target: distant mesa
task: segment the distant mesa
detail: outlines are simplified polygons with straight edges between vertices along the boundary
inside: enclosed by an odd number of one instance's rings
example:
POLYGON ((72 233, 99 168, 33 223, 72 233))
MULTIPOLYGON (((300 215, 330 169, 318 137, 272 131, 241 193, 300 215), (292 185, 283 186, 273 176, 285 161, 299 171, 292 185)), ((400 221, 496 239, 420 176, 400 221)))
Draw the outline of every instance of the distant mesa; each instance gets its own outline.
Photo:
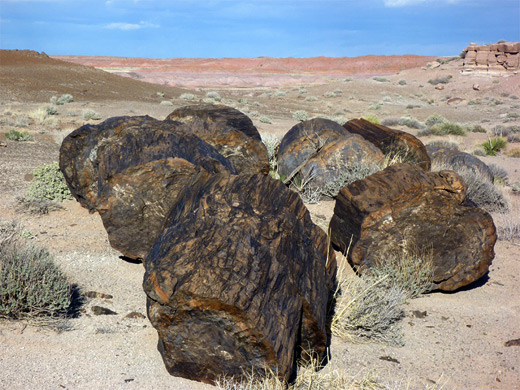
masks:
POLYGON ((520 70, 520 42, 499 42, 499 43, 487 45, 479 45, 472 43, 463 51, 464 59, 463 68, 463 73, 494 73, 515 72, 520 70))

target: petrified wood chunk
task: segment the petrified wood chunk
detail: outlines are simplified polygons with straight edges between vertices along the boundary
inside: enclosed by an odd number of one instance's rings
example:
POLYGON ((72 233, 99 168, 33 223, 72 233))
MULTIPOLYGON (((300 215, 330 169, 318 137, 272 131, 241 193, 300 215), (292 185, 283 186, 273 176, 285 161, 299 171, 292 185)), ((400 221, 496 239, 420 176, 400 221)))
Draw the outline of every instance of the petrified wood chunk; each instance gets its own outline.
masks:
POLYGON ((371 142, 385 154, 398 154, 403 156, 408 161, 418 165, 425 170, 429 170, 431 163, 425 147, 420 140, 410 134, 403 131, 395 130, 381 125, 375 124, 364 119, 352 119, 343 125, 351 133, 358 134, 367 140, 371 142))
POLYGON ((327 144, 319 151, 317 155, 309 159, 305 165, 300 170, 302 177, 306 178, 313 177, 309 185, 316 188, 324 188, 330 183, 341 176, 342 171, 347 167, 362 166, 373 166, 378 165, 383 162, 384 157, 381 151, 371 143, 360 136, 356 134, 349 134, 341 138, 327 144))
POLYGON ((473 172, 493 183, 494 181, 494 176, 492 171, 486 164, 476 157, 470 154, 456 150, 452 150, 429 146, 427 146, 428 155, 430 156, 432 163, 445 168, 446 169, 452 169, 457 170, 457 168, 464 168, 473 172))
POLYGON ((326 119, 320 118, 316 118, 306 121, 300 122, 289 130, 285 135, 280 143, 277 155, 278 172, 284 182, 289 182, 301 169, 310 159, 316 156, 320 149, 329 143, 346 136, 350 134, 340 125, 336 122, 326 119))
POLYGON ((346 253, 349 246, 348 260, 361 272, 366 268, 380 265, 398 248, 405 244, 412 245, 420 251, 433 251, 434 282, 437 288, 447 291, 453 291, 482 277, 488 270, 494 256, 493 248, 497 237, 492 218, 488 213, 465 202, 465 184, 454 171, 426 172, 411 164, 400 164, 389 167, 382 171, 351 184, 342 189, 337 198, 333 217, 330 226, 332 243, 346 253))
POLYGON ((133 258, 144 258, 155 240, 172 204, 191 176, 202 170, 213 173, 224 171, 236 173, 232 165, 211 146, 196 136, 181 123, 169 121, 159 121, 147 116, 140 117, 123 117, 111 118, 98 125, 86 125, 76 130, 64 139, 60 152, 60 168, 74 197, 91 212, 98 211, 101 216, 111 244, 124 255, 133 258))
POLYGON ((326 318, 336 265, 334 256, 327 258, 329 247, 325 233, 312 223, 308 212, 299 197, 280 182, 262 175, 210 175, 201 172, 187 187, 165 223, 163 232, 145 260, 146 272, 143 285, 147 296, 148 315, 159 336, 159 348, 168 371, 174 375, 211 383, 221 376, 238 376, 270 368, 283 378, 288 380, 295 368, 295 354, 299 347, 323 357, 328 343, 329 330, 326 318))
POLYGON ((239 173, 260 173, 267 174, 269 169, 268 162, 267 150, 261 139, 260 135, 250 118, 238 110, 224 105, 200 104, 182 107, 173 111, 166 119, 184 123, 199 137, 214 147, 220 153, 231 161, 239 173))

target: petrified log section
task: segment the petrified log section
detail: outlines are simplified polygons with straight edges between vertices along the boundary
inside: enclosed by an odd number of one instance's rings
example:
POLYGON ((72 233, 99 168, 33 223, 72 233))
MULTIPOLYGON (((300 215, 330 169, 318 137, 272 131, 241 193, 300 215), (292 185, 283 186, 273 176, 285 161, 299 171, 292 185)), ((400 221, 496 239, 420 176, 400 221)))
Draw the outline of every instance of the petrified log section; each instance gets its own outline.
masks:
POLYGON ((332 243, 345 253, 351 244, 348 259, 361 273, 364 268, 381 265, 395 250, 404 244, 413 245, 420 250, 433 250, 434 282, 437 288, 447 291, 453 291, 478 279, 486 273, 494 257, 494 245, 497 237, 492 218, 488 213, 465 202, 465 183, 454 171, 426 172, 411 164, 398 164, 361 180, 352 183, 341 190, 337 198, 333 216, 330 226, 332 243))
POLYGON ((147 296, 148 315, 159 336, 159 349, 169 372, 174 375, 211 383, 223 375, 240 377, 252 371, 263 371, 267 366, 286 380, 294 373, 297 347, 316 353, 318 357, 323 357, 327 346, 329 330, 326 319, 336 264, 334 256, 328 257, 327 235, 311 222, 309 214, 299 197, 280 182, 261 175, 211 175, 201 172, 187 187, 165 223, 163 232, 153 247, 145 261, 146 272, 143 285, 147 296))
POLYGON ((173 111, 166 119, 184 123, 199 137, 211 145, 234 165, 239 173, 269 173, 267 150, 261 139, 260 135, 250 118, 234 108, 222 105, 203 104, 182 107, 173 111))
POLYGON ((304 121, 296 125, 287 132, 281 141, 277 154, 278 172, 281 178, 286 182, 290 181, 310 159, 317 155, 320 149, 329 143, 348 135, 348 133, 342 126, 335 122, 327 119, 316 118, 306 121, 304 121))
POLYGON ((192 176, 202 170, 212 173, 223 171, 235 173, 234 167, 211 146, 200 139, 185 126, 178 122, 160 121, 147 116, 140 117, 122 117, 112 118, 98 125, 86 125, 76 130, 64 139, 60 152, 60 168, 74 197, 91 212, 96 211, 100 213, 112 247, 131 258, 144 258, 154 242, 167 215, 178 194, 192 176))
POLYGON ((385 154, 397 154, 403 156, 407 161, 418 165, 425 170, 429 170, 431 165, 430 159, 428 155, 425 147, 419 139, 408 133, 373 123, 364 119, 353 119, 344 124, 345 129, 351 133, 358 134, 375 145, 385 154))
POLYGON ((427 152, 431 159, 432 163, 438 166, 445 166, 445 169, 466 169, 475 173, 493 183, 494 181, 494 176, 492 171, 486 164, 476 157, 468 153, 456 150, 451 150, 429 146, 427 146, 427 152))

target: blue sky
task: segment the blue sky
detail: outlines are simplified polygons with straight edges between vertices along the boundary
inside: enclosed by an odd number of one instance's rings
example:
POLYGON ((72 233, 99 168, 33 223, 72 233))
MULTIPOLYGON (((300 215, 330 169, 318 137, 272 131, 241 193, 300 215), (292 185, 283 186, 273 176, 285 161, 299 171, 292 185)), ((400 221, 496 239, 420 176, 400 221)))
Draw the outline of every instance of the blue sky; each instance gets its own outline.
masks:
POLYGON ((457 55, 471 42, 488 43, 503 40, 520 41, 520 0, 238 0, 0 0, 0 49, 31 49, 51 54, 104 55, 161 58, 182 57, 250 57, 267 56, 278 57, 345 56, 409 54, 448 56, 457 55))

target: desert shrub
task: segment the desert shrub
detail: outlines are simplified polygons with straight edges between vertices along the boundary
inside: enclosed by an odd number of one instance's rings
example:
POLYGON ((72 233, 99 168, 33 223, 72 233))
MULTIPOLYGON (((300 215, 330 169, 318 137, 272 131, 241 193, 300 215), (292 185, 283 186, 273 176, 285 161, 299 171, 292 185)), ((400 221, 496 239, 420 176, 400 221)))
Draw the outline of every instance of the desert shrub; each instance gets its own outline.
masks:
POLYGON ((508 179, 508 175, 505 169, 495 164, 487 164, 493 175, 494 179, 494 183, 505 184, 507 183, 508 179))
POLYGON ((380 110, 382 106, 381 104, 375 103, 376 104, 371 104, 368 108, 368 109, 373 110, 380 110))
POLYGON ((270 124, 272 124, 272 120, 267 116, 264 115, 260 116, 259 121, 263 123, 270 124))
POLYGON ((517 148, 513 148, 507 151, 506 155, 509 157, 514 158, 520 158, 520 148, 516 147, 517 148))
POLYGON ((308 120, 308 114, 306 111, 302 110, 298 110, 293 113, 293 119, 300 121, 304 121, 308 120))
POLYGON ((473 155, 481 157, 486 156, 486 154, 484 150, 479 148, 480 149, 475 149, 472 153, 473 155))
POLYGON ((61 205, 56 202, 47 200, 40 200, 28 199, 24 197, 18 197, 17 200, 18 205, 16 209, 17 212, 22 212, 32 214, 41 215, 45 215, 50 213, 48 212, 64 209, 61 205))
POLYGON ((473 202, 479 207, 489 212, 506 213, 510 208, 509 203, 502 190, 476 172, 463 166, 443 163, 433 163, 431 169, 433 171, 438 171, 446 169, 454 171, 461 176, 467 186, 466 197, 473 202))
POLYGON ((35 120, 37 124, 45 124, 49 125, 53 124, 54 120, 55 119, 51 117, 57 113, 57 110, 53 107, 49 105, 45 105, 45 106, 40 107, 34 111, 30 114, 31 118, 35 120))
POLYGON ((164 100, 160 102, 160 106, 161 105, 173 106, 173 103, 171 101, 167 100, 164 100))
POLYGON ((479 99, 475 99, 477 100, 472 100, 468 101, 467 105, 478 105, 482 104, 482 101, 479 99))
POLYGON ((430 146, 435 148, 451 150, 459 150, 458 144, 454 142, 443 140, 435 140, 437 141, 432 141, 428 143, 427 142, 427 146, 430 146))
POLYGON ((283 97, 285 97, 288 93, 288 91, 286 91, 278 89, 279 90, 274 91, 273 96, 278 98, 283 97))
POLYGON ((382 100, 383 103, 390 103, 392 102, 392 98, 389 96, 384 96, 382 100))
POLYGON ((58 105, 64 105, 64 104, 73 102, 73 96, 69 94, 64 94, 57 98, 55 104, 58 105))
POLYGON ((482 145, 486 155, 490 156, 494 156, 501 150, 506 147, 507 143, 507 142, 504 138, 500 137, 497 137, 493 138, 489 138, 488 141, 484 142, 482 145))
POLYGON ((398 323, 404 316, 402 305, 405 299, 405 293, 396 284, 388 288, 386 283, 389 276, 375 277, 371 275, 364 275, 359 277, 354 274, 348 274, 340 268, 337 274, 337 287, 335 293, 335 304, 331 324, 331 330, 333 335, 347 341, 356 342, 365 342, 370 341, 402 345, 402 332, 398 323))
POLYGON ((221 97, 219 93, 215 91, 210 91, 206 93, 206 97, 212 99, 217 100, 215 101, 220 101, 221 99, 221 97))
POLYGON ((271 176, 276 176, 277 167, 277 163, 276 158, 277 149, 280 143, 280 139, 273 134, 264 132, 260 134, 262 142, 266 146, 269 164, 269 167, 271 176))
POLYGON ((90 109, 87 109, 82 112, 82 116, 84 120, 97 120, 101 119, 100 115, 96 112, 95 111, 90 109))
POLYGON ((436 135, 449 135, 464 136, 466 135, 466 131, 461 125, 454 123, 448 122, 438 125, 436 125, 430 128, 431 134, 436 135))
POLYGON ((429 81, 427 82, 433 85, 444 84, 450 83, 449 82, 453 76, 449 75, 445 76, 440 76, 434 79, 427 80, 429 81))
POLYGON ((375 173, 381 170, 381 167, 375 164, 366 164, 354 163, 340 170, 332 181, 328 182, 323 189, 319 189, 321 194, 332 198, 336 197, 341 189, 354 181, 362 179, 375 173))
POLYGON ((381 122, 382 125, 390 127, 391 126, 395 126, 400 125, 400 118, 394 117, 388 117, 381 120, 381 122))
POLYGON ((33 136, 26 131, 20 132, 16 130, 10 130, 5 134, 5 138, 9 140, 22 142, 25 141, 29 141, 33 139, 33 136))
POLYGON ((378 77, 374 77, 373 80, 379 82, 389 82, 389 80, 383 77, 382 77, 376 76, 378 77))
POLYGON ((407 81, 403 79, 402 79, 398 81, 398 85, 405 86, 403 85, 407 85, 407 81))
POLYGON ((470 130, 471 132, 476 133, 486 133, 487 131, 484 127, 478 124, 475 124, 470 130))
POLYGON ((380 124, 380 120, 374 115, 367 115, 362 118, 372 123, 376 124, 380 124))
POLYGON ((309 102, 314 102, 320 100, 317 97, 313 96, 308 96, 303 100, 309 102))
POLYGON ((415 129, 422 129, 425 127, 424 124, 412 116, 406 115, 407 116, 402 116, 399 120, 399 125, 404 126, 415 129))
POLYGON ((197 99, 196 95, 195 95, 191 93, 184 93, 179 96, 180 99, 185 100, 192 101, 197 99))
POLYGON ((156 92, 156 95, 161 98, 164 98, 165 94, 162 92, 156 92))
POLYGON ((59 168, 58 163, 53 163, 46 165, 42 165, 36 168, 33 172, 34 179, 31 182, 25 196, 26 199, 36 201, 45 200, 56 201, 60 202, 67 199, 72 199, 72 195, 67 186, 64 178, 59 168))
POLYGON ((507 141, 510 143, 520 143, 520 134, 514 133, 513 134, 509 134, 507 137, 507 141))
POLYGON ((429 128, 435 126, 433 125, 438 125, 443 124, 448 122, 448 120, 441 115, 439 114, 432 114, 426 119, 425 124, 429 128))
POLYGON ((66 277, 54 262, 48 251, 29 245, 27 241, 23 239, 23 232, 16 223, 0 221, 0 317, 12 319, 65 316, 71 304, 71 286, 66 277))
POLYGON ((337 96, 333 91, 328 91, 323 94, 323 96, 326 98, 333 98, 337 96))

